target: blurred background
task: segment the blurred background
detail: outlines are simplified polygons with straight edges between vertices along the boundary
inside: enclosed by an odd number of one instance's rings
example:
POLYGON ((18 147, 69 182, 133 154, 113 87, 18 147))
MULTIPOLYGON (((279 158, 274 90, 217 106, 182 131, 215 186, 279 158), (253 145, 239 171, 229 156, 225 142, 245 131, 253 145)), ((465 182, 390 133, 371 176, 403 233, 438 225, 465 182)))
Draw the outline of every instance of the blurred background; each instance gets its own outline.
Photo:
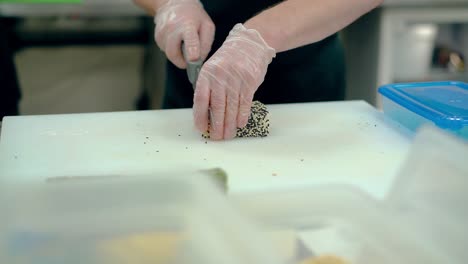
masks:
MULTIPOLYGON (((51 3, 45 4, 9 3, 5 0, 0 0, 0 19, 4 38, 12 52, 22 96, 18 110, 22 115, 160 109, 163 92, 165 58, 154 43, 153 36, 154 27, 153 18, 149 17, 130 0, 84 0, 78 4, 51 3)), ((347 69, 347 89, 346 96, 347 100, 362 99, 379 108, 381 103, 377 94, 378 86, 388 83, 413 81, 450 80, 468 81, 466 62, 468 54, 468 0, 388 0, 379 8, 364 16, 340 33, 346 49, 347 69)), ((0 72, 4 77, 8 72, 0 72)), ((4 84, 0 83, 2 93, 4 84)))

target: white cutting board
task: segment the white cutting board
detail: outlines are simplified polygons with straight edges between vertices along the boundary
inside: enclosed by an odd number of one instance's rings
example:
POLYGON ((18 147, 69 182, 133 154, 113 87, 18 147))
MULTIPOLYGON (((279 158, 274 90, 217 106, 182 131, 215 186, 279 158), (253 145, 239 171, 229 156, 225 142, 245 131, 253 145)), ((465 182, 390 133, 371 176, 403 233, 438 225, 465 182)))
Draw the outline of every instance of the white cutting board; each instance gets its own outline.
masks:
POLYGON ((229 175, 229 189, 231 193, 272 190, 319 184, 339 183, 356 185, 378 197, 382 197, 387 191, 408 150, 410 139, 395 129, 393 125, 386 122, 382 113, 363 101, 270 105, 271 134, 266 138, 237 139, 221 142, 206 141, 193 129, 192 114, 190 109, 37 116, 8 117, 4 119, 0 141, 0 176, 2 180, 19 181, 44 181, 47 177, 158 174, 177 171, 184 172, 215 167, 222 167, 229 175))

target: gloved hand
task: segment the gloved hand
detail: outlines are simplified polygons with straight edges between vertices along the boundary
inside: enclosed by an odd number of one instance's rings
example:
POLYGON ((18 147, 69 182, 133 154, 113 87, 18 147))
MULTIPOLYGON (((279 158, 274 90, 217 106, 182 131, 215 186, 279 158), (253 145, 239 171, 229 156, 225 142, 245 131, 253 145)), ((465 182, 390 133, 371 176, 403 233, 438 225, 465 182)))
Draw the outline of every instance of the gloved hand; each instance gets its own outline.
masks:
POLYGON ((205 59, 209 53, 214 39, 215 29, 214 23, 204 9, 199 0, 169 0, 159 7, 154 20, 156 25, 155 32, 155 40, 160 49, 166 53, 167 58, 179 68, 186 68, 186 64, 181 49, 182 42, 184 42, 189 61, 195 61, 200 58, 205 59))
POLYGON ((265 42, 258 31, 251 29, 247 29, 241 24, 237 24, 232 30, 220 49, 203 65, 198 78, 194 98, 193 114, 196 128, 202 133, 207 131, 210 121, 210 138, 216 140, 235 138, 237 128, 243 128, 247 123, 254 94, 264 79, 269 64, 276 55, 276 51, 265 42))

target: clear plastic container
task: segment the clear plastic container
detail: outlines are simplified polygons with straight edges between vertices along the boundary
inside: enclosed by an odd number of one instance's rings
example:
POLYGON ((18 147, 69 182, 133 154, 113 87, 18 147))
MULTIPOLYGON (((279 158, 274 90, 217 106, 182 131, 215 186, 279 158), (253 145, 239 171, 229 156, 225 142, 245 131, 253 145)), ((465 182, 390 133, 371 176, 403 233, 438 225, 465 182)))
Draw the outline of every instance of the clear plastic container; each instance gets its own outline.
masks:
POLYGON ((378 264, 414 264, 459 263, 439 249, 434 241, 428 240, 426 236, 419 233, 393 213, 381 209, 377 202, 363 194, 359 190, 348 187, 327 186, 329 187, 312 188, 290 192, 281 192, 245 197, 239 197, 239 206, 252 218, 257 220, 258 227, 264 230, 295 230, 298 244, 303 244, 311 254, 307 255, 296 254, 294 260, 298 263, 326 256, 333 256, 343 261, 335 263, 378 264))
POLYGON ((202 174, 193 174, 189 176, 171 175, 147 177, 96 177, 56 179, 41 184, 4 182, 0 186, 0 263, 17 264, 72 264, 76 263, 99 264, 146 264, 225 263, 229 264, 248 263, 280 263, 280 259, 268 247, 269 243, 262 241, 263 237, 243 218, 229 207, 220 189, 202 174))
POLYGON ((416 131, 423 125, 433 125, 448 131, 463 138, 468 139, 468 84, 460 82, 446 81, 442 82, 405 83, 397 84, 391 84, 380 87, 379 90, 383 97, 383 107, 384 113, 411 130, 416 131))
POLYGON ((425 235, 427 239, 437 243, 438 250, 451 256, 452 260, 450 263, 465 263, 468 258, 466 247, 468 243, 468 208, 466 204, 468 200, 468 143, 437 128, 429 127, 423 127, 420 132, 415 138, 410 155, 406 160, 385 202, 389 211, 395 212, 406 224, 412 227, 414 232, 425 235))
POLYGON ((311 263, 323 256, 335 256, 335 260, 322 263, 391 264, 467 263, 468 255, 466 248, 468 241, 468 230, 466 226, 468 219, 468 208, 466 204, 468 197, 468 166, 465 161, 468 156, 468 145, 461 140, 435 129, 425 127, 416 137, 415 142, 405 166, 401 170, 391 191, 384 200, 376 200, 355 187, 333 185, 279 192, 271 192, 233 197, 233 201, 244 214, 257 221, 258 228, 266 230, 293 230, 296 234, 298 245, 305 245, 311 254, 307 256, 296 255, 296 259, 310 259, 311 263))

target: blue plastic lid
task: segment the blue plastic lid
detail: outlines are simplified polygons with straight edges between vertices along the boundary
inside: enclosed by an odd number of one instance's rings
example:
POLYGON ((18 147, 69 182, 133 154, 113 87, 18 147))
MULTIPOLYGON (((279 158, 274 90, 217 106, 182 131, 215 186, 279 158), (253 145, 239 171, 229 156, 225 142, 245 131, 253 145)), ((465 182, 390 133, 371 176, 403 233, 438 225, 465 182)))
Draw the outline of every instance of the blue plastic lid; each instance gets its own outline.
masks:
POLYGON ((459 130, 468 124, 468 83, 450 81, 442 82, 403 83, 386 85, 379 88, 380 93, 389 99, 415 113, 427 119, 432 120, 438 126, 442 128, 447 128, 453 130, 459 130))

